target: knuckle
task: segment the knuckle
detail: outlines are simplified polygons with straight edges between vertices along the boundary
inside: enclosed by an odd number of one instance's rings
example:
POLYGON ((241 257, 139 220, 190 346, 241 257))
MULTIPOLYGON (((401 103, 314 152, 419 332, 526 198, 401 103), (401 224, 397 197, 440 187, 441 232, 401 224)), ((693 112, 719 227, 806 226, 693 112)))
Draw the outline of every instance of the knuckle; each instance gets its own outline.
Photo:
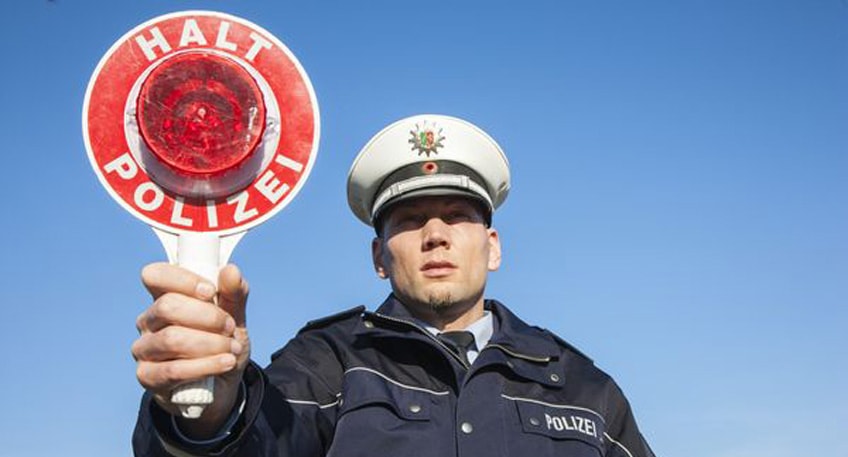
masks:
POLYGON ((147 318, 146 315, 146 311, 141 313, 137 316, 137 317, 135 321, 135 325, 138 332, 140 334, 145 330, 146 326, 145 326, 147 318))
POLYGON ((147 320, 147 326, 157 322, 161 326, 167 323, 173 323, 177 318, 181 305, 180 295, 173 293, 166 293, 157 299, 151 307, 148 313, 147 320))
POLYGON ((160 298, 156 300, 144 314, 145 318, 145 325, 149 325, 161 319, 161 304, 164 298, 160 297, 160 298))
POLYGON ((173 327, 166 327, 160 331, 161 342, 162 346, 166 349, 172 350, 177 348, 181 346, 184 341, 184 337, 181 332, 177 328, 173 327))
POLYGON ((155 387, 151 381, 149 374, 148 364, 144 363, 139 363, 136 368, 136 377, 139 383, 146 389, 151 389, 155 387))
POLYGON ((154 304, 154 312, 159 318, 166 319, 172 316, 179 306, 177 294, 168 292, 170 293, 163 294, 154 304))
POLYGON ((134 360, 138 361, 144 359, 144 355, 142 347, 141 339, 136 339, 133 343, 131 347, 131 353, 134 359, 134 360))

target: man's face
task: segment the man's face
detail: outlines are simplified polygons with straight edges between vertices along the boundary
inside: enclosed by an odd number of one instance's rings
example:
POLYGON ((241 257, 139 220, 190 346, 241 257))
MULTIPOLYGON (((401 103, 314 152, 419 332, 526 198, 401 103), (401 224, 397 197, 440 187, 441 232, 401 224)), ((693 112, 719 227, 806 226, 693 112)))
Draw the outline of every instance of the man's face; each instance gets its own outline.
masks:
POLYGON ((462 312, 482 302, 487 273, 499 268, 501 256, 498 232, 485 226, 484 217, 478 205, 463 197, 424 197, 398 203, 382 218, 381 236, 372 242, 372 251, 375 268, 380 277, 390 279, 394 293, 407 305, 422 313, 462 312))

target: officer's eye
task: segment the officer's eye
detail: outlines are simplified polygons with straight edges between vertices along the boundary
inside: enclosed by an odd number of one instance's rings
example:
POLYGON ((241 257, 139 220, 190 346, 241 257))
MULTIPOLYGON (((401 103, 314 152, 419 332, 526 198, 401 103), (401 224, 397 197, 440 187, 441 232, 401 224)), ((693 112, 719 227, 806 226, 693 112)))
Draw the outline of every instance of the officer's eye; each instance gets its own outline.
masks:
POLYGON ((400 229, 405 230, 412 229, 420 226, 424 224, 425 218, 422 213, 408 212, 403 212, 396 215, 393 219, 393 225, 400 229))
POLYGON ((448 223, 456 223, 465 222, 471 220, 471 214, 465 211, 456 210, 448 213, 443 219, 448 223))

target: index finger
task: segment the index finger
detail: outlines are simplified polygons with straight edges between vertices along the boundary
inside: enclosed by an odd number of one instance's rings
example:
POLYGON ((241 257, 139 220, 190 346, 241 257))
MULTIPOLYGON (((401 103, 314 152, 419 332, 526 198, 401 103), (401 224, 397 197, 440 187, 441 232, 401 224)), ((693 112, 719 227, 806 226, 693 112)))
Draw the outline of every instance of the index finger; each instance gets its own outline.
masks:
POLYGON ((141 276, 143 284, 155 300, 166 293, 174 292, 208 301, 214 297, 216 292, 215 286, 211 282, 188 270, 168 263, 161 262, 147 265, 142 269, 141 276))

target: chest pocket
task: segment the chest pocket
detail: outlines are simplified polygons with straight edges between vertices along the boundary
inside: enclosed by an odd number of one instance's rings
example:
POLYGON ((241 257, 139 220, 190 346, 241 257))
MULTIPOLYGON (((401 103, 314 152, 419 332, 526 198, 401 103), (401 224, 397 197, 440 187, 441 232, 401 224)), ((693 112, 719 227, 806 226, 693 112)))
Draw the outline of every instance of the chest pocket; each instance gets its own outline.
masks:
MULTIPOLYGON (((516 404, 514 409, 520 424, 521 431, 524 436, 521 446, 528 445, 540 449, 548 449, 551 455, 570 455, 591 457, 604 455, 604 434, 605 428, 604 419, 595 412, 578 406, 549 404, 521 398, 507 398, 516 404)), ((538 451, 536 455, 547 455, 538 451)))
POLYGON ((352 368, 346 374, 344 388, 340 402, 339 417, 362 409, 381 408, 391 412, 400 419, 410 421, 429 421, 434 404, 433 395, 447 395, 448 392, 434 392, 413 386, 409 386, 396 382, 376 371, 366 368, 352 368))
POLYGON ((432 437, 438 433, 436 426, 440 421, 430 419, 437 416, 437 407, 446 405, 448 392, 439 392, 400 383, 372 369, 361 367, 349 369, 345 375, 333 442, 328 456, 346 456, 403 455, 433 448, 432 437))

